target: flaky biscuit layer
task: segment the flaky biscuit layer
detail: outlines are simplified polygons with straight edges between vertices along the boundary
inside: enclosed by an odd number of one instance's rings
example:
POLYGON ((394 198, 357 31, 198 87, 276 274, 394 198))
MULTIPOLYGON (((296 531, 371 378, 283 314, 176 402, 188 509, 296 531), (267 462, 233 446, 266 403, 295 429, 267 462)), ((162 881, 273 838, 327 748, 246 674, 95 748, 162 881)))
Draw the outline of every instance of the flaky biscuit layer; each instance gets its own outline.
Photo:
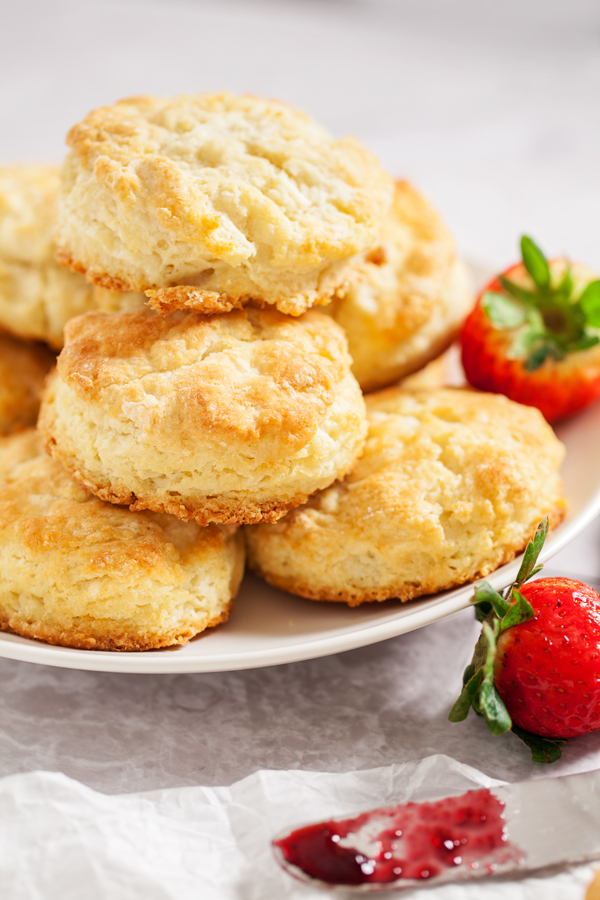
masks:
POLYGON ((68 271, 58 264, 53 236, 56 216, 56 198, 58 187, 58 168, 50 165, 22 165, 18 166, 0 166, 0 325, 19 337, 45 341, 57 348, 62 347, 64 325, 70 318, 95 308, 91 287, 81 276, 68 271))
POLYGON ((226 620, 243 573, 244 551, 240 534, 213 525, 203 529, 195 523, 184 523, 171 516, 145 512, 136 513, 103 502, 80 487, 57 462, 45 455, 38 433, 31 431, 0 440, 0 629, 65 646, 98 650, 143 650, 184 643, 203 630, 226 620))
POLYGON ((254 570, 276 586, 312 599, 342 601, 352 605, 395 597, 405 600, 453 587, 485 575, 512 559, 524 546, 545 514, 557 525, 565 513, 559 469, 565 450, 537 409, 519 405, 501 396, 458 389, 406 392, 393 388, 367 397, 369 432, 364 454, 351 474, 343 481, 312 496, 309 501, 274 524, 262 524, 246 528, 249 563, 254 570))
POLYGON ((457 258, 453 238, 432 206, 407 181, 397 181, 395 188, 394 203, 383 225, 380 247, 369 255, 364 266, 365 277, 340 297, 336 297, 326 309, 346 331, 353 363, 353 371, 363 391, 378 390, 416 371, 445 350, 455 338, 474 301, 469 273, 463 261, 457 258))
POLYGON ((312 311, 294 320, 273 310, 246 309, 212 317, 180 312, 164 318, 146 312, 108 316, 96 312, 71 321, 66 330, 66 346, 59 358, 57 374, 50 379, 39 421, 50 451, 85 487, 104 499, 136 509, 149 508, 207 524, 273 521, 349 471, 363 447, 366 430, 363 396, 352 374, 343 331, 328 317, 312 311))
POLYGON ((337 140, 304 114, 280 102, 244 95, 208 93, 170 98, 135 97, 95 110, 69 132, 70 153, 63 168, 58 241, 61 261, 105 288, 124 291, 146 291, 154 308, 163 314, 181 308, 226 312, 254 297, 295 316, 346 288, 358 277, 362 254, 377 241, 381 221, 392 201, 392 181, 373 156, 352 137, 337 140))

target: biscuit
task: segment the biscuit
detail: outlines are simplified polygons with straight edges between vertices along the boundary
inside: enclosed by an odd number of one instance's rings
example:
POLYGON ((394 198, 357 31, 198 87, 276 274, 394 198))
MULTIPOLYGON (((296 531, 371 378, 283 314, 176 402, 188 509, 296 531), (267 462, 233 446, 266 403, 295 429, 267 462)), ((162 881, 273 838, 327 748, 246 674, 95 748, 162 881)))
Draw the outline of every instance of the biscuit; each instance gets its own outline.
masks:
POLYGON ((64 324, 71 318, 95 307, 91 287, 82 276, 68 271, 58 264, 53 237, 56 212, 56 198, 59 180, 57 167, 46 165, 22 165, 18 166, 0 166, 0 325, 17 336, 29 339, 42 340, 57 348, 62 346, 64 324))
POLYGON ((136 312, 143 309, 147 309, 147 299, 144 294, 137 292, 120 292, 94 285, 93 284, 92 289, 94 304, 94 308, 102 312, 136 312))
POLYGON ((447 589, 484 576, 513 558, 525 545, 544 515, 557 525, 565 511, 558 471, 565 450, 539 412, 499 396, 460 389, 407 392, 392 388, 367 398, 369 432, 364 454, 353 471, 344 481, 314 495, 307 503, 272 525, 256 525, 246 529, 249 566, 277 587, 317 600, 343 601, 350 605, 396 597, 404 601, 447 589))
POLYGON ((184 643, 198 633, 225 620, 243 574, 244 554, 242 535, 217 526, 202 527, 166 515, 146 512, 134 513, 95 498, 73 481, 60 465, 45 454, 37 432, 31 430, 0 440, 0 629, 55 644, 91 650, 144 650, 184 643))
POLYGON ((207 93, 170 98, 134 97, 94 111, 68 133, 70 151, 63 168, 59 215, 58 244, 61 261, 103 287, 124 291, 146 291, 153 307, 163 314, 176 309, 196 309, 207 313, 226 312, 252 298, 297 316, 316 303, 323 303, 358 277, 362 253, 377 241, 381 221, 391 203, 394 184, 375 159, 355 138, 336 139, 304 114, 278 101, 225 93, 207 93))
POLYGON ((147 508, 207 524, 273 521, 349 471, 363 447, 366 430, 363 397, 352 373, 344 333, 332 319, 313 310, 294 320, 274 310, 245 308, 216 316, 177 312, 165 318, 146 312, 109 316, 94 312, 71 321, 66 327, 66 345, 59 358, 56 375, 50 377, 39 419, 49 450, 79 482, 101 498, 137 509, 147 508))
POLYGON ((381 246, 370 254, 365 265, 366 277, 326 309, 346 331, 353 363, 353 371, 363 391, 368 392, 385 387, 419 369, 446 349, 456 337, 461 324, 473 305, 474 300, 469 273, 463 261, 456 257, 454 240, 431 205, 407 181, 397 181, 395 189, 394 203, 382 229, 381 246))
POLYGON ((5 435, 35 424, 38 416, 40 397, 45 378, 55 361, 54 355, 43 344, 29 344, 15 339, 8 335, 0 334, 0 434, 5 435))

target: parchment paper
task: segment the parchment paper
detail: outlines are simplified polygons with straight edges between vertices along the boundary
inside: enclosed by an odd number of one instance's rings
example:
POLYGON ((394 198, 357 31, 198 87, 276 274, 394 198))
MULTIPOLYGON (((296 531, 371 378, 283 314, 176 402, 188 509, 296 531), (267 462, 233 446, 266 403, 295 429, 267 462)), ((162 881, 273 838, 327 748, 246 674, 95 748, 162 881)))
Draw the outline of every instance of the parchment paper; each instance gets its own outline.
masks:
MULTIPOLYGON (((313 900, 320 897, 350 898, 349 891, 332 894, 298 883, 279 868, 271 852, 270 840, 284 829, 334 815, 349 815, 371 807, 412 800, 423 800, 501 783, 444 755, 436 755, 417 762, 345 774, 262 770, 228 787, 189 787, 126 795, 103 795, 59 773, 37 772, 0 779, 0 896, 12 900, 165 900, 313 900)), ((386 892, 375 896, 421 897, 425 900, 509 900, 517 897, 529 900, 583 900, 586 886, 593 877, 594 866, 582 866, 516 879, 496 879, 408 892, 386 892)))

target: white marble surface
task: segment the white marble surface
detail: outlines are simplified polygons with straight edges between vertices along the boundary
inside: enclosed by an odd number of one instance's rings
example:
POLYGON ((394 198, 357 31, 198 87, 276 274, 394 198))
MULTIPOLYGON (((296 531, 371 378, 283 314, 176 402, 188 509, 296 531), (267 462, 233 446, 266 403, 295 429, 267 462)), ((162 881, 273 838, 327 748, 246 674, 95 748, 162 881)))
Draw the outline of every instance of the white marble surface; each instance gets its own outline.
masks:
MULTIPOLYGON (((598 165, 600 69, 598 2, 455 2, 424 0, 246 2, 175 0, 116 2, 23 0, 3 9, 3 51, 0 57, 0 160, 60 159, 65 130, 92 107, 130 93, 227 88, 277 95, 305 108, 338 133, 354 131, 379 154, 393 173, 413 178, 435 201, 453 227, 462 250, 472 259, 503 265, 514 256, 518 234, 528 229, 549 252, 567 251, 600 268, 600 174, 598 165)), ((243 673, 175 676, 125 676, 65 671, 0 660, 0 776, 39 768, 62 772, 108 794, 189 785, 229 784, 261 768, 343 771, 371 768, 444 753, 498 778, 510 780, 549 774, 530 763, 517 740, 493 738, 479 720, 451 726, 445 719, 477 631, 470 612, 382 644, 320 660, 243 673)), ((600 528, 596 523, 552 563, 557 572, 600 579, 600 528)), ((600 734, 570 744, 555 774, 600 766, 600 734)))

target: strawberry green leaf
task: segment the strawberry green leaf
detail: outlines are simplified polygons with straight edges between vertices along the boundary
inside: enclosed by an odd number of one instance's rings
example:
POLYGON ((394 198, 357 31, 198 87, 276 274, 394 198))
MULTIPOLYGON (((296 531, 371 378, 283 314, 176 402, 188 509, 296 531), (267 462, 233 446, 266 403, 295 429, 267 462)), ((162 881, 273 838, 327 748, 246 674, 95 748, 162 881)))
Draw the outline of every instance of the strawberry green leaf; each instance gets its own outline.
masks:
POLYGON ((465 669, 463 675, 463 685, 470 681, 472 677, 476 672, 476 668, 471 662, 465 669))
POLYGON ((489 729, 495 735, 500 735, 511 729, 512 722, 505 705, 500 696, 494 684, 484 679, 479 692, 479 701, 481 709, 489 729))
MULTIPOLYGON (((464 702, 466 696, 470 697, 469 703, 471 703, 476 713, 481 715, 477 698, 477 692, 472 685, 468 693, 464 696, 464 689, 477 675, 477 689, 481 680, 483 663, 485 662, 488 650, 488 644, 485 636, 482 630, 479 637, 474 650, 472 661, 465 669, 463 676, 463 687, 461 695, 452 709, 449 717, 451 721, 458 721, 462 720, 452 718, 455 712, 455 708, 462 696, 464 702)), ((463 709, 460 705, 456 709, 463 709)))
POLYGON ((497 277, 504 290, 517 300, 526 304, 535 304, 537 301, 536 295, 532 292, 516 284, 502 275, 497 277))
POLYGON ((564 300, 568 300, 571 296, 574 285, 570 265, 568 265, 561 281, 555 289, 555 293, 558 298, 564 300))
POLYGON ((519 330, 508 351, 507 355, 509 359, 517 359, 526 357, 546 338, 547 334, 541 315, 535 310, 528 310, 527 319, 529 327, 519 330))
POLYGON ((496 619, 493 629, 487 622, 483 626, 483 631, 487 644, 487 652, 485 662, 482 669, 483 673, 478 697, 480 709, 484 716, 489 729, 494 734, 498 735, 510 730, 512 722, 504 704, 494 684, 494 663, 496 652, 496 639, 499 624, 496 619))
POLYGON ((471 707, 477 715, 484 717, 490 731, 497 736, 511 729, 530 747, 534 761, 551 762, 560 757, 559 741, 546 739, 531 735, 513 725, 510 716, 494 682, 494 672, 498 637, 504 630, 533 618, 535 613, 531 605, 517 588, 543 568, 536 563, 549 531, 549 519, 546 515, 538 525, 534 536, 528 543, 515 581, 500 594, 484 581, 475 586, 473 602, 480 621, 485 616, 481 632, 474 651, 471 663, 465 668, 461 693, 449 713, 449 720, 455 722, 465 720, 471 707))
POLYGON ((574 349, 578 351, 582 350, 586 350, 600 343, 600 337, 593 335, 587 335, 587 334, 576 342, 574 349))
POLYGON ((524 367, 526 371, 530 373, 539 369, 548 358, 557 358, 558 355, 556 349, 553 344, 548 341, 543 343, 532 351, 527 358, 524 367))
POLYGON ((501 620, 500 625, 500 630, 504 631, 509 628, 531 619, 535 617, 535 613, 533 608, 527 600, 518 590, 514 589, 513 594, 515 601, 501 620))
POLYGON ((594 327, 600 327, 600 279, 589 283, 584 290, 579 299, 579 304, 585 316, 587 323, 594 327))
POLYGON ((488 652, 488 642, 483 628, 475 647, 473 657, 471 662, 473 667, 473 672, 475 672, 483 667, 487 658, 488 652))
POLYGON ((490 585, 484 581, 476 585, 472 602, 476 605, 483 603, 489 605, 500 619, 506 614, 510 607, 510 603, 490 585))
POLYGON ((558 760, 561 756, 561 751, 560 746, 568 741, 561 739, 551 739, 545 738, 532 734, 514 725, 512 727, 513 733, 523 741, 531 750, 533 761, 541 763, 552 763, 558 760))
MULTIPOLYGON (((539 523, 533 538, 527 544, 519 570, 514 584, 518 587, 527 581, 534 573, 534 567, 536 566, 537 560, 547 537, 549 530, 549 519, 546 515, 539 523)), ((539 571, 538 567, 535 571, 539 571)))
POLYGON ((464 686, 459 697, 450 710, 448 717, 450 721, 455 722, 463 721, 467 716, 473 702, 473 700, 479 690, 483 672, 480 668, 469 680, 464 686))
POLYGON ((524 235, 521 239, 521 251, 524 266, 538 288, 548 288, 550 285, 550 269, 546 257, 534 241, 528 236, 524 235))
POLYGON ((475 605, 475 616, 476 620, 481 623, 487 619, 490 613, 493 609, 491 603, 487 602, 481 602, 475 605))
POLYGON ((482 305, 493 327, 516 331, 507 354, 508 359, 524 359, 526 372, 535 372, 548 360, 562 361, 567 354, 588 349, 600 343, 600 278, 590 282, 579 297, 573 297, 575 286, 570 264, 566 262, 562 274, 553 282, 550 266, 542 251, 529 236, 522 236, 521 243, 523 264, 534 285, 526 288, 503 275, 497 276, 501 289, 487 291, 482 298, 482 305))
POLYGON ((526 314, 522 304, 510 297, 492 291, 488 291, 483 294, 481 304, 489 320, 494 327, 498 329, 511 329, 521 326, 526 320, 526 314))

